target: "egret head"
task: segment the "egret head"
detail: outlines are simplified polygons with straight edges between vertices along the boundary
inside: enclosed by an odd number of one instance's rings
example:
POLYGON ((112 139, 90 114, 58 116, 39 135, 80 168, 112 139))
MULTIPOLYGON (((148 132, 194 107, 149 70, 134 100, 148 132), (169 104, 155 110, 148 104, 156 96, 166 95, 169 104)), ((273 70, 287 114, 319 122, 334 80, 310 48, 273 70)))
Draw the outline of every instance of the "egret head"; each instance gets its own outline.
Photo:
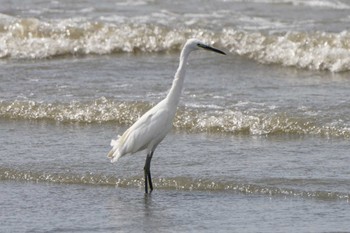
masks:
POLYGON ((201 41, 197 39, 189 39, 186 43, 185 47, 189 47, 191 49, 189 50, 194 50, 203 49, 218 53, 225 55, 227 54, 218 49, 212 47, 208 45, 207 45, 201 41))

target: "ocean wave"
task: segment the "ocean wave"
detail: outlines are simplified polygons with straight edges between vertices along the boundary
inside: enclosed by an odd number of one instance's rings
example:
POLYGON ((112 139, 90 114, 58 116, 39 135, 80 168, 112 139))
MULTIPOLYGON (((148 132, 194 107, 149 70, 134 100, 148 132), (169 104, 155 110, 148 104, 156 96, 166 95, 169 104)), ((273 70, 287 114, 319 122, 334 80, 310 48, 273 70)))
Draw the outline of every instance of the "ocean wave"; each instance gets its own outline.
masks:
MULTIPOLYGON (((337 0, 307 0, 309 1, 301 0, 251 0, 251 2, 259 3, 272 4, 290 4, 296 6, 318 7, 321 8, 337 9, 341 10, 350 9, 350 6, 347 4, 337 0)), ((230 1, 244 2, 244 0, 232 0, 230 1)))
POLYGON ((346 31, 338 33, 314 32, 310 33, 306 32, 289 32, 276 34, 272 34, 257 32, 251 32, 239 31, 232 29, 224 29, 221 41, 224 47, 229 48, 231 52, 253 59, 261 63, 268 64, 277 64, 285 66, 291 66, 315 70, 326 70, 334 72, 350 71, 350 33, 346 31))
POLYGON ((337 33, 317 32, 305 32, 291 31, 280 33, 238 30, 226 27, 219 31, 194 26, 185 27, 158 25, 154 23, 116 22, 91 21, 80 18, 73 18, 56 21, 44 21, 34 18, 23 18, 1 17, 0 22, 0 58, 12 58, 37 59, 68 55, 76 55, 124 53, 151 52, 160 52, 179 51, 188 38, 197 37, 220 48, 241 56, 244 56, 265 64, 276 64, 316 70, 326 70, 334 72, 350 71, 350 33, 346 31, 337 33))
MULTIPOLYGON (((313 135, 318 136, 350 138, 350 128, 346 122, 337 122, 337 125, 331 122, 323 121, 318 117, 305 115, 297 116, 289 115, 285 112, 271 112, 271 109, 266 113, 258 113, 241 111, 233 109, 203 109, 184 107, 179 107, 173 125, 176 130, 194 133, 223 134, 264 135, 313 135)), ((13 102, 0 101, 0 118, 7 119, 44 120, 49 121, 73 123, 103 123, 112 122, 122 126, 128 126, 132 124, 144 113, 154 105, 146 102, 136 102, 116 101, 103 98, 95 100, 86 102, 54 103, 41 103, 33 101, 11 101, 13 102)))
POLYGON ((116 185, 118 179, 114 177, 102 175, 95 174, 88 172, 85 174, 65 173, 59 174, 61 173, 54 173, 44 172, 25 170, 21 170, 10 168, 0 167, 0 180, 13 180, 20 181, 43 182, 48 182, 66 184, 80 184, 103 185, 116 185))
POLYGON ((282 2, 299 6, 299 5, 303 6, 314 7, 327 8, 332 9, 336 9, 343 10, 350 9, 350 6, 347 4, 337 0, 311 0, 307 1, 301 0, 282 0, 282 2))
MULTIPOLYGON (((185 177, 169 177, 167 178, 153 178, 153 184, 156 189, 178 190, 187 191, 204 191, 227 192, 234 192, 246 195, 257 195, 276 196, 293 197, 310 198, 327 201, 341 200, 350 201, 350 193, 321 190, 307 190, 292 188, 288 188, 255 183, 254 184, 241 182, 229 181, 220 181, 204 179, 196 179, 185 177)), ((12 180, 28 182, 47 182, 65 184, 112 186, 124 188, 143 188, 144 182, 143 177, 119 178, 109 175, 87 172, 83 174, 73 173, 55 173, 13 169, 13 168, 0 167, 0 180, 12 180)), ((304 184, 310 182, 314 182, 306 179, 298 181, 304 184)), ((288 183, 288 179, 284 181, 288 183)))
POLYGON ((41 103, 33 101, 18 101, 18 100, 11 102, 0 101, 0 118, 17 119, 40 120, 49 120, 60 122, 100 123, 107 122, 114 122, 120 125, 129 125, 136 121, 143 113, 150 109, 152 105, 144 102, 116 102, 105 98, 101 98, 96 100, 88 102, 79 102, 75 101, 68 103, 41 103))

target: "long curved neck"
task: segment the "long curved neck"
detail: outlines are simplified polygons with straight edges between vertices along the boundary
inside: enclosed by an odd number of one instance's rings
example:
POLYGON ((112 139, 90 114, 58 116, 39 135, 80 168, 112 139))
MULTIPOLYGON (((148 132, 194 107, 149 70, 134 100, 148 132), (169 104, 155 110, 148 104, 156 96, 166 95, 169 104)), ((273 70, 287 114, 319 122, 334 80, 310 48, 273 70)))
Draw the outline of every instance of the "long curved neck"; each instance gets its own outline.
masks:
POLYGON ((167 96, 168 101, 174 103, 172 104, 178 105, 180 98, 183 86, 186 69, 187 60, 190 52, 186 47, 181 51, 179 66, 175 74, 175 76, 170 90, 167 96))

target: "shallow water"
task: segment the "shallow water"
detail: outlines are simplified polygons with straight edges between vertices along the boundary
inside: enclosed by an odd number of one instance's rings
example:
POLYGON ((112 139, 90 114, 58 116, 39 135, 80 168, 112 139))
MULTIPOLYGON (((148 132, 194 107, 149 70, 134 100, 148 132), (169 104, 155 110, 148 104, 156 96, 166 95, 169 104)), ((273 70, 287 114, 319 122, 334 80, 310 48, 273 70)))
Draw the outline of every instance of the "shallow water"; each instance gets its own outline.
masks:
POLYGON ((345 231, 346 227, 341 227, 344 222, 349 222, 348 206, 338 202, 326 202, 296 198, 272 198, 257 195, 249 196, 237 194, 205 192, 186 192, 170 190, 159 190, 148 196, 143 196, 131 189, 116 189, 108 187, 93 187, 81 185, 69 185, 21 183, 7 181, 2 184, 2 193, 13 198, 0 200, 6 201, 6 206, 2 203, 3 211, 9 211, 17 217, 9 216, 1 223, 4 230, 9 229, 13 232, 71 232, 75 231, 92 232, 134 232, 138 231, 149 232, 164 232, 195 231, 210 232, 214 230, 221 232, 241 231, 246 232, 266 232, 272 229, 279 231, 311 232, 321 230, 326 232, 331 231, 345 231), (34 195, 27 190, 36 190, 34 195))
POLYGON ((14 2, 4 4, 0 16, 0 176, 1 232, 141 232, 177 232, 181 231, 222 232, 272 232, 330 232, 349 231, 350 170, 349 143, 350 134, 349 77, 348 11, 350 7, 346 1, 301 1, 295 0, 265 1, 208 1, 194 0, 186 2, 191 6, 165 1, 76 2, 33 1, 24 5, 14 2), (156 150, 152 163, 152 174, 155 190, 151 195, 144 195, 143 169, 145 154, 141 152, 121 159, 112 165, 106 157, 111 139, 120 134, 146 111, 166 96, 178 64, 178 55, 185 39, 195 36, 227 52, 227 57, 202 51, 191 54, 186 75, 185 86, 172 131, 156 150))

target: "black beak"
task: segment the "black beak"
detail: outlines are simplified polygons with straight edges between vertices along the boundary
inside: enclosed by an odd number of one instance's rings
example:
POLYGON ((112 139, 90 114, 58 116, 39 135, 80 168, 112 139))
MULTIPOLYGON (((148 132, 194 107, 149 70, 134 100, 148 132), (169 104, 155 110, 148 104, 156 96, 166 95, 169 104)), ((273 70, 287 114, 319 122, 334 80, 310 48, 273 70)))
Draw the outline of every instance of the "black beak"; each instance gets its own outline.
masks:
POLYGON ((204 49, 215 52, 221 54, 226 55, 226 53, 224 53, 224 52, 220 50, 203 44, 198 44, 197 46, 204 49))

